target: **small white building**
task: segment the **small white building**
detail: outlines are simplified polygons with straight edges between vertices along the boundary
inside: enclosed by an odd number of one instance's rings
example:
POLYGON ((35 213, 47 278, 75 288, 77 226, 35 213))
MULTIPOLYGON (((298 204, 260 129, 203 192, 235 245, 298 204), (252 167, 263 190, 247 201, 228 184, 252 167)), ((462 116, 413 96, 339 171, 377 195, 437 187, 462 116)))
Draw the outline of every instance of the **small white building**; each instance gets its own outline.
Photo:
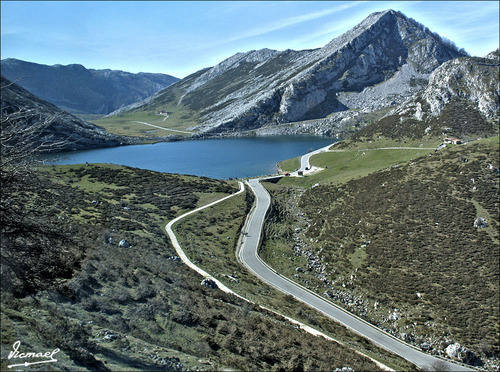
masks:
POLYGON ((459 139, 455 138, 445 138, 444 141, 444 143, 449 144, 460 144, 463 142, 459 139))

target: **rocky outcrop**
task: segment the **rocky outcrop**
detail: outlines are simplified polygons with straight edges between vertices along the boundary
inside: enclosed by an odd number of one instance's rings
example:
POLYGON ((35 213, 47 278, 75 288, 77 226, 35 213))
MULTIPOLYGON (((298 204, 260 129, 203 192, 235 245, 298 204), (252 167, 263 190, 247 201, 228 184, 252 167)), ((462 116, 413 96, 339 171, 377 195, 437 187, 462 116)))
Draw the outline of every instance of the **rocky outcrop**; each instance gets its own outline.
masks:
POLYGON ((74 64, 65 66, 61 65, 48 66, 10 58, 1 61, 2 75, 26 89, 33 94, 55 105, 64 110, 74 114, 108 114, 115 110, 138 101, 141 101, 177 81, 178 79, 167 74, 141 73, 135 74, 122 71, 110 70, 102 70, 86 69, 83 65, 74 64))
POLYGON ((336 134, 338 121, 353 117, 352 111, 367 112, 398 104, 424 89, 431 72, 444 62, 467 54, 425 27, 399 12, 390 10, 383 12, 373 13, 357 26, 319 49, 298 51, 289 50, 279 51, 265 49, 236 54, 211 68, 200 71, 159 92, 155 98, 129 109, 134 111, 173 110, 184 110, 186 119, 195 123, 192 128, 203 133, 231 133, 263 128, 270 131, 281 125, 306 120, 321 121, 322 133, 336 134))
POLYGON ((499 98, 499 69, 500 63, 496 63, 489 59, 466 57, 452 60, 445 63, 430 76, 429 83, 423 95, 423 97, 430 107, 430 114, 437 117, 443 109, 445 105, 449 103, 453 97, 457 97, 464 98, 474 104, 487 119, 497 119, 500 107, 499 98))
POLYGON ((452 359, 458 360, 464 363, 475 366, 482 366, 483 364, 482 360, 476 356, 474 352, 462 346, 458 343, 454 343, 447 346, 445 351, 447 356, 452 359))
POLYGON ((494 52, 489 54, 492 58, 468 57, 456 58, 442 64, 431 74, 426 88, 390 111, 384 116, 355 134, 352 139, 382 135, 393 138, 421 138, 429 135, 442 136, 455 136, 463 139, 468 137, 492 135, 498 134, 499 130, 500 104, 500 64, 494 52))
MULTIPOLYGON (((37 148, 43 152, 54 152, 116 146, 127 143, 127 139, 110 134, 100 127, 82 120, 68 113, 61 110, 54 105, 40 99, 2 76, 1 81, 1 99, 2 131, 12 129, 11 125, 17 125, 16 129, 21 136, 24 129, 37 128, 29 139, 31 148, 37 148)), ((16 135, 12 140, 14 146, 20 137, 16 135)))
POLYGON ((488 227, 488 224, 486 220, 482 217, 476 217, 476 219, 474 221, 473 227, 476 228, 484 228, 488 227))
POLYGON ((492 52, 489 53, 484 57, 488 59, 500 60, 500 48, 492 52))

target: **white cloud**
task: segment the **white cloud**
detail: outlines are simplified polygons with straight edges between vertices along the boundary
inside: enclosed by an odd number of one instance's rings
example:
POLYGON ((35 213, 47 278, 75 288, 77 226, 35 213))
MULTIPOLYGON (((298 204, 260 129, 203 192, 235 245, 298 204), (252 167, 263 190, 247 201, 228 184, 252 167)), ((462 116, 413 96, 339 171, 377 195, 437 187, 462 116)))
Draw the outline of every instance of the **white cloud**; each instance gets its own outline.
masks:
POLYGON ((259 27, 246 31, 224 41, 226 42, 230 42, 242 40, 248 38, 260 36, 283 29, 287 27, 296 25, 330 15, 354 7, 361 5, 365 1, 357 1, 341 5, 334 8, 326 9, 302 15, 291 17, 281 20, 259 27))

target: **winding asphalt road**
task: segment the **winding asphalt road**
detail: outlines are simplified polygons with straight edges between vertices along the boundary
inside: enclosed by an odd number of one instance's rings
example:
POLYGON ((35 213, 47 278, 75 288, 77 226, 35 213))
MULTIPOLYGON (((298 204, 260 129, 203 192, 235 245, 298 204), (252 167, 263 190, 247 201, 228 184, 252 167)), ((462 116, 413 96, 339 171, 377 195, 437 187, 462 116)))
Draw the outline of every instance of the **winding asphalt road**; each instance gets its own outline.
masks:
POLYGON ((251 179, 247 183, 253 191, 256 197, 254 210, 249 217, 242 239, 242 243, 238 252, 238 258, 247 268, 263 281, 283 292, 291 295, 303 302, 344 325, 353 331, 382 347, 400 356, 421 368, 434 370, 439 363, 441 370, 458 371, 472 371, 472 369, 427 354, 398 339, 339 307, 309 290, 279 274, 269 266, 259 257, 258 252, 264 219, 271 202, 270 195, 260 182, 263 179, 251 179))
MULTIPOLYGON (((239 261, 263 281, 283 292, 291 295, 347 327, 358 334, 413 363, 419 367, 425 369, 435 370, 439 363, 440 370, 457 371, 473 371, 473 369, 431 356, 383 331, 341 308, 311 291, 279 274, 259 257, 258 252, 264 220, 271 201, 270 195, 260 182, 263 178, 250 179, 247 183, 256 196, 255 204, 244 228, 240 247, 237 253, 239 261)), ((219 281, 192 263, 187 257, 180 246, 174 233, 172 227, 175 223, 186 216, 218 203, 244 191, 242 183, 240 183, 240 189, 236 194, 230 195, 207 205, 189 212, 169 222, 165 228, 179 256, 188 266, 202 275, 215 281, 221 290, 240 296, 225 286, 219 281)), ((326 150, 329 146, 305 155, 301 160, 301 170, 310 167, 309 160, 310 156, 326 150)))
POLYGON ((301 159, 301 165, 299 169, 299 171, 305 171, 309 169, 310 169, 310 157, 317 154, 321 152, 328 151, 329 149, 332 145, 328 145, 328 146, 319 149, 308 153, 302 156, 301 159))

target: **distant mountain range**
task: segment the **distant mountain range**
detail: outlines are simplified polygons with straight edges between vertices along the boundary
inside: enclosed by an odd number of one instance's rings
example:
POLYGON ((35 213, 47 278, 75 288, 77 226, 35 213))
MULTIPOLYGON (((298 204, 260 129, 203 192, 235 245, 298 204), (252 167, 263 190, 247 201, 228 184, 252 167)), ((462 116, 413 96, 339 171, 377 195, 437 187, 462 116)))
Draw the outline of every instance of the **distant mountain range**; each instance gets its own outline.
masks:
POLYGON ((152 73, 132 73, 107 69, 103 70, 88 69, 78 64, 49 66, 10 58, 1 61, 1 74, 8 79, 15 82, 33 94, 73 114, 107 114, 119 108, 144 99, 177 81, 179 79, 169 75, 152 73))
MULTIPOLYGON (((139 112, 146 114, 168 113, 161 123, 167 127, 175 119, 182 124, 189 123, 196 136, 238 134, 254 131, 259 135, 309 133, 345 137, 356 132, 355 137, 383 135, 395 138, 447 134, 455 136, 498 133, 499 105, 499 51, 494 51, 484 58, 469 57, 466 52, 400 12, 389 10, 369 15, 363 22, 318 50, 280 51, 265 49, 236 54, 213 67, 201 70, 181 80, 162 74, 136 74, 107 70, 89 70, 80 65, 46 66, 12 59, 2 60, 2 74, 17 71, 13 76, 24 86, 32 84, 32 93, 72 112, 87 113, 107 113, 114 110, 110 115, 120 115, 125 121, 128 114, 139 112), (169 85, 160 91, 162 84, 169 85)), ((38 98, 24 94, 23 102, 27 105, 30 99, 38 103, 38 98)), ((2 111, 5 105, 2 86, 2 111)), ((97 127, 88 130, 93 134, 97 127)))
POLYGON ((53 152, 117 146, 126 143, 127 139, 108 133, 102 128, 82 120, 37 97, 18 85, 1 76, 1 98, 2 132, 16 130, 17 134, 10 145, 17 146, 23 141, 31 143, 24 144, 33 148, 38 148, 43 152, 53 152), (28 138, 25 134, 30 132, 30 128, 35 128, 33 134, 28 138))
POLYGON ((199 71, 166 88, 142 104, 119 110, 120 114, 139 111, 151 112, 161 110, 169 112, 182 111, 186 121, 194 122, 193 128, 202 133, 230 133, 262 128, 272 131, 280 125, 308 120, 327 120, 321 134, 335 134, 338 123, 345 119, 354 117, 361 112, 371 112, 399 104, 426 88, 430 74, 445 61, 468 55, 464 50, 460 50, 451 42, 430 31, 426 27, 396 11, 389 10, 372 14, 357 26, 319 49, 298 51, 288 50, 280 52, 275 50, 265 49, 236 54, 213 67, 199 71))

